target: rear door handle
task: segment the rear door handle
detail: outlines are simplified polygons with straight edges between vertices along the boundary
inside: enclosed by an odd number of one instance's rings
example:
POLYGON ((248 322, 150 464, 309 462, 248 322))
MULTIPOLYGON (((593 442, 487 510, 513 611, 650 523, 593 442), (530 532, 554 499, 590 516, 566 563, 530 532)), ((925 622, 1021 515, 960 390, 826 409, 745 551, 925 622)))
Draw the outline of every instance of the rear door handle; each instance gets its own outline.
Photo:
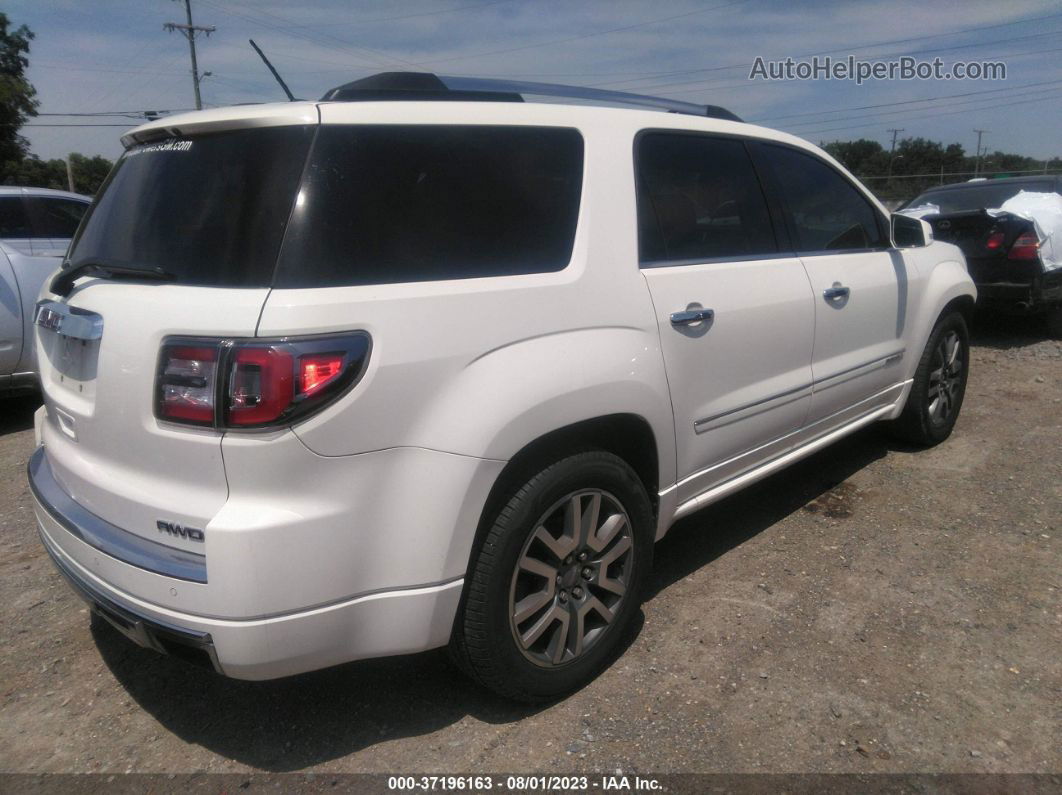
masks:
POLYGON ((823 297, 828 301, 835 301, 849 297, 850 293, 850 288, 843 286, 836 282, 831 288, 826 288, 823 292, 823 297))
POLYGON ((714 319, 714 310, 706 308, 696 308, 671 313, 670 318, 671 324, 675 326, 689 325, 699 322, 708 322, 714 319))

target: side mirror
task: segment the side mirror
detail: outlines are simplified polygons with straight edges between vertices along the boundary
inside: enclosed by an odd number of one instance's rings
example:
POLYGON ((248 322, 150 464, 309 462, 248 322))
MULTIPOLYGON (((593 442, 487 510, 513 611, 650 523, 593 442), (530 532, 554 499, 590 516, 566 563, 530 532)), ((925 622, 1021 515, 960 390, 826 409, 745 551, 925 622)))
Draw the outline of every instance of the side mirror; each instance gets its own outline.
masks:
POLYGON ((895 212, 891 217, 891 229, 893 245, 898 248, 926 247, 933 241, 933 233, 931 225, 923 220, 895 212))

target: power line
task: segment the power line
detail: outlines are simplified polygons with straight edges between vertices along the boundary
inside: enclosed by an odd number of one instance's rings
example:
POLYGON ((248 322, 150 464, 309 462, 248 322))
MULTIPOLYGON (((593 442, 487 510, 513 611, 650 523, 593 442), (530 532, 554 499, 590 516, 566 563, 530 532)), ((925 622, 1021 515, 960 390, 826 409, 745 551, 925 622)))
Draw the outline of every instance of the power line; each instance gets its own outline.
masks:
MULTIPOLYGON (((934 119, 940 116, 955 115, 973 112, 979 112, 984 113, 1002 108, 1046 101, 1047 97, 1039 97, 1034 99, 1026 99, 1014 102, 998 104, 986 109, 982 107, 968 108, 956 111, 949 111, 935 113, 925 116, 904 119, 905 122, 927 119, 934 119)), ((816 135, 827 132, 856 129, 868 127, 878 127, 882 121, 876 121, 865 124, 851 125, 799 132, 794 133, 806 138, 812 135, 816 135)))
MULTIPOLYGON (((322 39, 320 35, 312 35, 300 32, 294 28, 294 23, 288 19, 261 9, 253 9, 257 12, 278 20, 283 24, 282 26, 232 9, 209 0, 200 0, 224 13, 244 20, 288 36, 312 42, 320 46, 347 53, 369 61, 369 66, 379 66, 382 58, 384 66, 389 62, 397 62, 407 66, 416 65, 399 58, 353 45, 335 37, 326 36, 331 42, 322 39), (366 59, 366 56, 359 53, 369 53, 374 59, 366 59)), ((236 6, 247 10, 245 6, 236 6)))
POLYGON ((418 66, 478 58, 490 55, 504 54, 508 53, 558 44, 635 29, 691 16, 743 4, 750 0, 736 0, 725 4, 647 21, 630 25, 570 37, 509 48, 483 52, 473 54, 436 59, 430 61, 418 62, 418 66))
MULTIPOLYGON (((408 19, 457 13, 469 10, 477 10, 492 6, 513 2, 515 0, 490 0, 492 1, 471 5, 461 6, 456 8, 406 14, 388 17, 359 19, 351 22, 340 24, 349 25, 360 25, 404 20, 408 19)), ((333 22, 326 25, 303 25, 295 26, 304 29, 313 29, 319 27, 326 27, 330 28, 337 27, 333 22)))
POLYGON ((1062 82, 1062 80, 1051 80, 1013 86, 947 95, 942 95, 929 98, 842 108, 819 111, 811 111, 791 114, 761 117, 749 120, 752 123, 758 123, 762 121, 784 119, 832 113, 871 109, 926 102, 934 102, 945 99, 1016 90, 1024 88, 1046 85, 1051 85, 1062 82))
MULTIPOLYGON (((903 121, 907 118, 907 114, 944 109, 983 102, 981 98, 976 97, 962 100, 946 102, 940 101, 929 107, 909 108, 901 110, 878 112, 826 119, 809 120, 797 121, 785 124, 787 130, 796 127, 820 127, 825 124, 831 124, 842 121, 867 119, 875 117, 884 117, 878 123, 887 123, 893 121, 903 121)), ((1053 92, 1058 90, 1058 83, 1062 81, 1053 81, 1056 85, 1028 90, 1011 90, 1011 95, 999 99, 1031 98, 1033 95, 1053 92)), ((921 100, 926 103, 934 100, 921 100)))
MULTIPOLYGON (((953 50, 988 46, 1051 36, 1057 36, 1060 31, 1051 31, 1041 33, 977 43, 952 46, 943 48, 934 48, 911 51, 894 51, 871 56, 876 60, 891 57, 936 54, 953 50)), ((628 87, 631 90, 645 91, 657 88, 704 83, 706 79, 693 79, 695 80, 673 81, 628 87)), ((794 56, 790 56, 795 60, 840 52, 847 53, 852 52, 852 48, 846 49, 841 49, 821 51, 794 56)), ((749 62, 714 68, 712 71, 739 68, 749 69, 749 62)), ((627 83, 635 81, 624 80, 593 84, 597 87, 608 86, 617 83, 627 83)), ((746 85, 769 85, 768 81, 757 81, 747 80, 746 85)))

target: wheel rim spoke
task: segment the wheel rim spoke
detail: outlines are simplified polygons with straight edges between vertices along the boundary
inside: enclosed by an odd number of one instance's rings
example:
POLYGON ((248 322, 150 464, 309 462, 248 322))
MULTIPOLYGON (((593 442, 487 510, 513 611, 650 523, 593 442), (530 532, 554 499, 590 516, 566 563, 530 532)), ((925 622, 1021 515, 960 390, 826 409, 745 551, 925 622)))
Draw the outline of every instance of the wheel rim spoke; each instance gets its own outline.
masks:
POLYGON ((514 620, 518 625, 523 623, 537 613, 541 608, 550 603, 553 597, 552 579, 551 582, 551 587, 547 590, 542 591, 525 597, 516 604, 514 616, 514 620))

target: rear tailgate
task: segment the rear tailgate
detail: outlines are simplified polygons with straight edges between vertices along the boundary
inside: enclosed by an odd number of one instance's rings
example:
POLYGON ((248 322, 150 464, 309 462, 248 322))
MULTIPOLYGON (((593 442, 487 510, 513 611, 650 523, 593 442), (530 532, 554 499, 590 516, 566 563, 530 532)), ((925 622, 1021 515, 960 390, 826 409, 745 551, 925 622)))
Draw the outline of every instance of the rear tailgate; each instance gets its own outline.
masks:
POLYGON ((37 326, 40 374, 48 415, 42 432, 52 472, 65 491, 90 512, 125 530, 177 548, 203 553, 202 541, 159 531, 159 520, 202 529, 227 500, 227 488, 220 446, 221 434, 215 430, 171 426, 154 417, 155 374, 161 342, 167 335, 195 333, 204 335, 252 337, 268 289, 226 290, 168 285, 151 285, 96 280, 77 290, 67 304, 102 317, 103 331, 100 340, 81 340, 37 326))

